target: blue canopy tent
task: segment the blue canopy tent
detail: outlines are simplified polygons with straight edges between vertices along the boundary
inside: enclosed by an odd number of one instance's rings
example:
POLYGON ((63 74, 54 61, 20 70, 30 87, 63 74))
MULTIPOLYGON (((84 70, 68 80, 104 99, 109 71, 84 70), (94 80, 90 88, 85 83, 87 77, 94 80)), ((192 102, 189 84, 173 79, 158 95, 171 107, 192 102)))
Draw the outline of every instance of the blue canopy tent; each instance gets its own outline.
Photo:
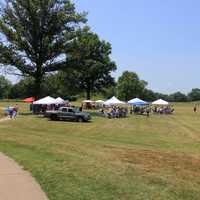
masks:
POLYGON ((138 98, 135 98, 133 99, 129 101, 128 100, 128 104, 132 105, 133 106, 143 106, 148 105, 148 103, 138 98))

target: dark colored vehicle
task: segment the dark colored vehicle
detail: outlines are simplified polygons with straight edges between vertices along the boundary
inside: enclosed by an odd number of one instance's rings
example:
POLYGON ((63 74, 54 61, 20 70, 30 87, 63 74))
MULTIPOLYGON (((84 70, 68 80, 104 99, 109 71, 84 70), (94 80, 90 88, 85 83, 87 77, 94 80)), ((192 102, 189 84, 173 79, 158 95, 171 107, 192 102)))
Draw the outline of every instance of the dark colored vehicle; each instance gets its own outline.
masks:
POLYGON ((91 120, 91 117, 89 113, 80 112, 78 109, 69 107, 60 107, 59 110, 55 111, 48 111, 43 115, 46 117, 51 119, 52 120, 65 120, 81 122, 86 122, 91 120))

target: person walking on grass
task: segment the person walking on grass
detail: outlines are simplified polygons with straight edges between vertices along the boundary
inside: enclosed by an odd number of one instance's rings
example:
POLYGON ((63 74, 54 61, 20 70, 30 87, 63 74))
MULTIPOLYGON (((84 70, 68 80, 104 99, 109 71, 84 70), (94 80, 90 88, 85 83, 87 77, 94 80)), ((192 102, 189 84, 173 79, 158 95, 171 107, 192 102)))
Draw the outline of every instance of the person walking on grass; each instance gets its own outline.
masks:
POLYGON ((197 106, 195 105, 193 109, 193 110, 196 114, 197 110, 197 106))
POLYGON ((146 109, 147 117, 150 117, 150 107, 147 107, 146 109))
POLYGON ((16 119, 18 110, 18 107, 16 103, 16 106, 13 108, 12 119, 16 119))
POLYGON ((13 108, 12 107, 8 107, 8 113, 11 120, 13 116, 13 108))

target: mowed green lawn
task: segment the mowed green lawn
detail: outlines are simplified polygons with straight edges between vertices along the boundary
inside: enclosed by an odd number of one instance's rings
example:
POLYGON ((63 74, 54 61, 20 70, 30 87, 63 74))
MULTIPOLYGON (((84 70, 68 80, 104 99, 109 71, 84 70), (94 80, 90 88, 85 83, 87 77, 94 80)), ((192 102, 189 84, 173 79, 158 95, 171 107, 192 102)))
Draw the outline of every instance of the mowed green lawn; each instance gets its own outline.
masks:
MULTIPOLYGON (((176 200, 200 200, 200 113, 193 113, 192 108, 193 104, 177 104, 175 107, 175 114, 168 116, 155 115, 148 118, 144 116, 131 116, 125 119, 109 119, 98 117, 93 117, 92 123, 58 122, 54 122, 40 117, 32 116, 19 116, 17 120, 13 120, 5 121, 0 123, 0 150, 14 159, 26 169, 31 172, 41 185, 43 189, 47 194, 50 200, 176 200)), ((20 104, 23 110, 29 107, 24 104, 20 104)), ((0 107, 4 107, 8 103, 0 103, 0 107)))

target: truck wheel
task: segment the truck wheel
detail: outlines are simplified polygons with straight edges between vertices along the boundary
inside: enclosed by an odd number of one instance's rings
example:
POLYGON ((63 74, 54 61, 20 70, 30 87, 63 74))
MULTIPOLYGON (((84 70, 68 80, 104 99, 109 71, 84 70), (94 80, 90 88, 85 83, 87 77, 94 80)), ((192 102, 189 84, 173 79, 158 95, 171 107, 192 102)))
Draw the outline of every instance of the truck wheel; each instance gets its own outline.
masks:
POLYGON ((55 121, 58 120, 57 115, 51 115, 51 120, 55 121))
POLYGON ((76 120, 79 122, 83 122, 84 121, 82 117, 80 117, 76 120))

